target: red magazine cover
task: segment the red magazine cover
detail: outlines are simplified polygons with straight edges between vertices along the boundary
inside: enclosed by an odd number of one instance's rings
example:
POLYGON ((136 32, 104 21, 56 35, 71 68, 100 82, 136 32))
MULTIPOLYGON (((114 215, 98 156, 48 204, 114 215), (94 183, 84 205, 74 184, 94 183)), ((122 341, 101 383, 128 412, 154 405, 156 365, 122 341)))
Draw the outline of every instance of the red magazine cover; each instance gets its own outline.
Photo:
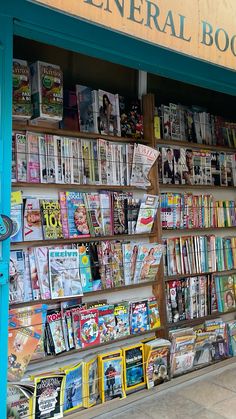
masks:
POLYGON ((82 348, 86 348, 87 347, 99 344, 100 342, 99 328, 98 324, 99 314, 98 309, 94 308, 83 310, 80 313, 80 341, 82 348))

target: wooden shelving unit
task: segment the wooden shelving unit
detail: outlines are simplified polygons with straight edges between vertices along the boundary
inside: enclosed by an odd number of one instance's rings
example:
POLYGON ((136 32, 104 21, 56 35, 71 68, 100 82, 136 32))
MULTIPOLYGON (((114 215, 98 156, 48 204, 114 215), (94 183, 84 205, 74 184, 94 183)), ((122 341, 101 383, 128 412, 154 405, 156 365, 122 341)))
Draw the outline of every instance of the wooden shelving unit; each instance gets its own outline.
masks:
POLYGON ((103 190, 126 191, 145 191, 151 189, 149 188, 145 189, 140 187, 124 185, 123 186, 117 185, 111 185, 81 184, 68 184, 62 183, 64 184, 54 183, 37 183, 17 182, 13 182, 12 184, 12 188, 27 188, 38 189, 45 188, 65 190, 72 190, 70 189, 83 191, 94 190, 103 190))
POLYGON ((215 151, 222 151, 236 153, 236 148, 231 148, 229 147, 216 145, 202 144, 191 142, 175 140, 167 139, 158 139, 157 141, 158 145, 165 146, 181 147, 191 149, 195 149, 215 151))
POLYGON ((219 312, 215 312, 206 316, 200 317, 194 319, 182 320, 177 322, 169 323, 167 324, 167 328, 170 329, 177 327, 183 327, 194 326, 203 323, 207 320, 209 320, 217 318, 225 314, 234 313, 236 312, 236 309, 232 309, 234 310, 231 310, 226 313, 219 312))
MULTIPOLYGON (((201 190, 208 189, 215 191, 213 190, 225 190, 225 186, 206 185, 202 185, 178 184, 163 184, 161 182, 159 186, 161 191, 168 189, 174 189, 193 190, 197 189, 201 190)), ((232 190, 236 191, 236 187, 234 186, 227 186, 227 190, 232 190)))

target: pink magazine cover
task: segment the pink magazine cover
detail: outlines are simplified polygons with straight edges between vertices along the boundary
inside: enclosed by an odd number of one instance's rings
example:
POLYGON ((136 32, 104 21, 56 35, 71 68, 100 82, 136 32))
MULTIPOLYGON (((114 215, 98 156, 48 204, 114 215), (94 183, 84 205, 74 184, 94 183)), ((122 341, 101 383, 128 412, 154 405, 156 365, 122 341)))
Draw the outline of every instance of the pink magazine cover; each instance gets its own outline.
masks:
POLYGON ((27 198, 25 202, 24 213, 24 241, 44 240, 43 239, 42 226, 40 210, 39 203, 39 199, 35 198, 27 198))

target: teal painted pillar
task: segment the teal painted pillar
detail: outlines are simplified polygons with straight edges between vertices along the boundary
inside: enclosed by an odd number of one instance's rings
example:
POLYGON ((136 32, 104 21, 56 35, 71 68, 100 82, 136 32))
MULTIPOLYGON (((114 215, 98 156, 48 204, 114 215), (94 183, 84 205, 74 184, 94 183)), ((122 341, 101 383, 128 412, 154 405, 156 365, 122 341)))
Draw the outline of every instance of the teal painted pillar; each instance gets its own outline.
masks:
MULTIPOLYGON (((12 62, 13 40, 13 30, 12 19, 6 16, 0 15, 0 213, 10 215, 11 172, 11 151, 12 113, 12 62)), ((9 268, 10 242, 9 239, 0 243, 0 334, 0 401, 1 411, 0 415, 1 419, 5 419, 6 415, 7 378, 8 330, 8 324, 9 278, 9 268)))

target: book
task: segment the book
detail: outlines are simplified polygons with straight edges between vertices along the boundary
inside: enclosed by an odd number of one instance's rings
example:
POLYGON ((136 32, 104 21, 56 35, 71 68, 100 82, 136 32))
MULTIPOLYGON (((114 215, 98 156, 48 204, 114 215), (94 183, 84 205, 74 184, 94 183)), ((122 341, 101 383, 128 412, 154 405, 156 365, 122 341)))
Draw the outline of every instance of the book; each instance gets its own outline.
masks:
POLYGON ((149 178, 149 173, 152 167, 156 161, 159 155, 159 151, 147 146, 140 144, 135 144, 134 147, 131 178, 130 181, 130 185, 136 186, 147 187, 151 185, 149 178))
POLYGON ((148 313, 148 304, 147 300, 142 300, 144 301, 131 302, 130 305, 130 334, 136 334, 149 330, 148 313))
POLYGON ((10 253, 9 276, 9 302, 12 303, 20 303, 24 301, 25 301, 24 282, 24 259, 23 250, 11 250, 10 253))
POLYGON ((42 224, 40 212, 40 208, 39 199, 35 198, 28 198, 25 200, 24 209, 24 241, 28 241, 41 240, 43 239, 42 226, 42 224))
POLYGON ((82 361, 76 365, 69 368, 69 367, 64 369, 65 375, 65 386, 63 391, 64 395, 64 399, 63 412, 66 413, 72 412, 83 405, 83 366, 84 368, 82 361))
POLYGON ((98 317, 98 309, 94 308, 90 308, 92 309, 82 310, 80 313, 80 337, 82 348, 87 347, 94 345, 96 345, 100 343, 100 339, 98 317))
POLYGON ((156 215, 158 206, 159 204, 159 197, 154 195, 152 195, 144 194, 143 198, 142 199, 139 211, 137 221, 135 232, 137 234, 146 233, 150 233, 152 229, 156 215))
POLYGON ((90 236, 87 217, 86 209, 83 198, 83 194, 76 192, 66 192, 66 199, 68 219, 69 238, 88 237, 90 236))
POLYGON ((43 234, 45 240, 58 239, 63 238, 63 233, 62 228, 61 217, 60 206, 58 200, 51 200, 53 199, 45 200, 41 200, 40 198, 39 203, 40 205, 42 222, 43 234))
POLYGON ((77 250, 67 249, 49 249, 48 255, 49 259, 49 275, 51 295, 51 299, 64 298, 71 296, 79 296, 83 295, 83 293, 79 271, 79 255, 77 250))
POLYGON ((65 377, 63 374, 49 374, 51 375, 41 376, 35 377, 34 382, 35 388, 33 398, 32 409, 33 417, 36 419, 40 419, 44 417, 52 417, 58 419, 63 417, 63 392, 65 377))
POLYGON ((142 343, 138 343, 131 346, 125 347, 123 348, 124 366, 124 388, 126 392, 129 390, 137 389, 145 385, 145 377, 144 370, 145 366, 144 359, 144 349, 142 343))

